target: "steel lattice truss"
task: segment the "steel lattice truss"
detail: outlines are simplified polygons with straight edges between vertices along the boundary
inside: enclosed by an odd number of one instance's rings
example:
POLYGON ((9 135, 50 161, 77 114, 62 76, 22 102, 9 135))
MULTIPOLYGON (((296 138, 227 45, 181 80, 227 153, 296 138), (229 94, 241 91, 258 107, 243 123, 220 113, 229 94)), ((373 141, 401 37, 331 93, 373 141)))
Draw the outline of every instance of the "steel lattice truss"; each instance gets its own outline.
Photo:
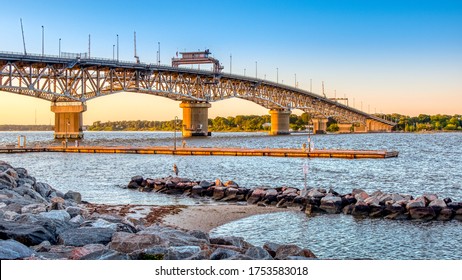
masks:
POLYGON ((254 102, 266 108, 286 110, 299 109, 308 113, 315 117, 332 117, 342 122, 366 124, 366 119, 372 119, 390 125, 395 124, 307 91, 268 81, 235 75, 190 69, 146 64, 140 64, 98 59, 73 59, 34 55, 10 54, 0 53, 0 90, 30 96, 55 102, 85 102, 91 99, 120 92, 133 92, 165 97, 170 99, 182 101, 211 102, 232 98, 240 98, 254 102))

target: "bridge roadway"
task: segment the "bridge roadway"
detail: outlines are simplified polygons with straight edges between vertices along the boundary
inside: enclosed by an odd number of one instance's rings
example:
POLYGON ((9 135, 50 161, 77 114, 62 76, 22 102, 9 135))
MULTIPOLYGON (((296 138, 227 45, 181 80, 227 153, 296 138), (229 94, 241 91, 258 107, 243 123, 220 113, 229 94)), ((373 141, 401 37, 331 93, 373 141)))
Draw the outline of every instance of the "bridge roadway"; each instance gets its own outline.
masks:
POLYGON ((55 114, 55 138, 82 138, 83 113, 86 109, 86 101, 96 98, 120 92, 134 92, 164 97, 182 102, 180 106, 183 110, 183 137, 208 135, 208 110, 213 102, 231 98, 239 98, 251 101, 268 109, 271 115, 271 135, 289 134, 289 117, 293 109, 299 109, 310 114, 315 132, 322 133, 326 130, 327 118, 332 117, 338 121, 341 132, 390 132, 395 123, 374 116, 308 91, 274 82, 246 76, 153 64, 137 63, 100 58, 89 58, 84 54, 79 57, 64 57, 45 55, 0 52, 0 91, 4 91, 51 101, 51 109, 55 114))

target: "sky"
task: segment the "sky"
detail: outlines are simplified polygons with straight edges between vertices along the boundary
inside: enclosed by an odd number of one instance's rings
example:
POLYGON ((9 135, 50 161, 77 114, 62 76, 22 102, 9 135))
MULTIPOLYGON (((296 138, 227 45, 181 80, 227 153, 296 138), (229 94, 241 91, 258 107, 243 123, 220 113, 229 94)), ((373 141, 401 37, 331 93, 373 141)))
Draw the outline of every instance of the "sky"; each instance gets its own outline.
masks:
MULTIPOLYGON (((296 79, 300 88, 322 94, 322 81, 328 97, 349 97, 349 105, 370 113, 397 113, 413 116, 420 114, 462 114, 462 1, 392 0, 371 0, 241 1, 105 1, 21 1, 21 6, 15 1, 5 1, 2 5, 2 16, 0 20, 0 51, 23 52, 20 18, 23 20, 27 53, 41 53, 42 24, 45 32, 45 54, 58 55, 60 37, 62 52, 88 52, 88 34, 91 34, 91 56, 112 58, 114 45, 119 34, 120 60, 133 61, 133 31, 137 32, 137 52, 142 62, 155 63, 159 41, 161 46, 161 64, 169 64, 176 52, 208 49, 224 66, 224 72, 230 72, 230 55, 232 55, 232 73, 255 77, 256 63, 258 77, 276 81, 276 68, 279 68, 279 82, 294 86, 296 79)), ((114 95, 93 99, 87 102, 88 111, 84 113, 84 124, 90 124, 95 121, 122 120, 169 120, 182 115, 179 103, 165 98, 138 94, 119 93, 114 95)), ((50 102, 0 91, 0 124, 52 124, 54 117, 50 110, 50 102)), ((248 101, 232 99, 213 103, 208 117, 246 114, 267 114, 269 110, 248 101)))

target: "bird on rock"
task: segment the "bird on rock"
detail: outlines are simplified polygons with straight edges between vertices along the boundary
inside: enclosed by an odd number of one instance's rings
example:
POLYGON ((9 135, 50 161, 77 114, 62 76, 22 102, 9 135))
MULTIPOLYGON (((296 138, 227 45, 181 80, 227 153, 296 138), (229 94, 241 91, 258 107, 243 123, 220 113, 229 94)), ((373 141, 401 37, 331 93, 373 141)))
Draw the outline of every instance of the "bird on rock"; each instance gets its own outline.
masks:
POLYGON ((178 166, 177 168, 176 164, 173 164, 173 172, 174 172, 177 177, 178 175, 178 171, 179 173, 178 166))

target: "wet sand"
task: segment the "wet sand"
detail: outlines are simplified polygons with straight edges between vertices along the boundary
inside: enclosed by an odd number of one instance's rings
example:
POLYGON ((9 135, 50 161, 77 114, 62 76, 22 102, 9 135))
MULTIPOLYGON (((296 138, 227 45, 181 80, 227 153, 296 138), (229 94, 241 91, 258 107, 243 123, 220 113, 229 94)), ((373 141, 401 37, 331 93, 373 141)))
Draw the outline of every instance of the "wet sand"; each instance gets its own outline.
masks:
POLYGON ((237 220, 255 215, 287 211, 299 211, 299 209, 295 207, 289 208, 263 207, 252 205, 223 204, 225 205, 202 205, 186 206, 185 208, 181 208, 178 213, 170 213, 163 217, 161 223, 165 225, 171 226, 187 230, 199 230, 207 232, 214 228, 227 223, 237 220))

